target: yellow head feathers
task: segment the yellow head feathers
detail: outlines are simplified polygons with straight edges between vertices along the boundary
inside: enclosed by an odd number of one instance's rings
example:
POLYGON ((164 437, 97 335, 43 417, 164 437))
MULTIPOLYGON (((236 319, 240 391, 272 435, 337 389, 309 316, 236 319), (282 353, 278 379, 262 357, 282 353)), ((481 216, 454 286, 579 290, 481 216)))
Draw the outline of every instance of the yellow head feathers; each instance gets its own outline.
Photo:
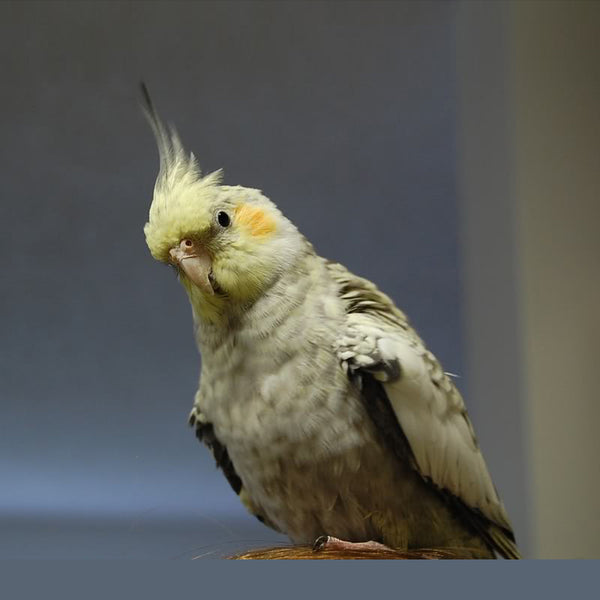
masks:
POLYGON ((212 218, 209 207, 212 199, 218 192, 222 174, 220 170, 203 177, 194 154, 185 151, 177 134, 174 129, 166 127, 158 115, 151 100, 146 86, 142 82, 143 109, 155 136, 159 152, 160 168, 149 213, 149 220, 144 229, 147 244, 152 254, 157 260, 167 261, 169 249, 178 243, 181 238, 190 232, 202 230, 208 226, 212 218))
POLYGON ((235 305, 244 306, 258 298, 284 272, 290 269, 306 247, 305 240, 269 199, 256 189, 222 185, 220 170, 203 177, 194 155, 185 151, 175 131, 165 126, 158 116, 144 87, 144 110, 156 138, 160 159, 160 166, 148 219, 144 229, 147 244, 154 258, 177 265, 181 280, 189 295, 196 314, 202 318, 214 321, 235 305), (202 256, 209 261, 206 274, 214 293, 195 283, 191 261, 201 257, 193 255, 178 258, 176 248, 188 243, 197 245, 202 251, 202 256))
POLYGON ((153 256, 158 260, 167 261, 169 256, 169 250, 188 234, 206 229, 210 224, 213 217, 210 208, 213 198, 217 195, 221 175, 220 171, 201 177, 196 174, 187 172, 171 174, 167 177, 161 178, 160 172, 155 186, 154 195, 149 214, 149 219, 144 228, 147 244, 153 256))

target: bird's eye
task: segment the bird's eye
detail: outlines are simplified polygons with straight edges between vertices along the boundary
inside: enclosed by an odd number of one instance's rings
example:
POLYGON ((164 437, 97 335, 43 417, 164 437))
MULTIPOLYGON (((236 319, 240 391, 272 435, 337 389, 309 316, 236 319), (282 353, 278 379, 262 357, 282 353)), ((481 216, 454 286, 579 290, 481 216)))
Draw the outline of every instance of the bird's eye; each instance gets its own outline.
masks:
POLYGON ((224 211, 219 211, 217 214, 217 221, 220 226, 225 228, 229 226, 231 221, 229 215, 224 211))

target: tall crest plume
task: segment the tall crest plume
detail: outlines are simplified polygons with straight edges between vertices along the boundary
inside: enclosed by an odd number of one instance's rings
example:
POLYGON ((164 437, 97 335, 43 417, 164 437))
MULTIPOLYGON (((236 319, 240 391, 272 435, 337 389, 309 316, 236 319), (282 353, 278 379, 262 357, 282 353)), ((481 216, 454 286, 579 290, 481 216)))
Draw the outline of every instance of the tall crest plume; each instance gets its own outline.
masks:
POLYGON ((153 200, 149 212, 149 220, 144 229, 147 243, 154 257, 160 260, 167 260, 169 248, 176 243, 184 231, 200 227, 206 218, 203 208, 206 204, 205 200, 213 194, 221 180, 222 172, 218 170, 203 177, 194 154, 186 152, 175 129, 165 125, 155 108, 146 85, 142 81, 141 86, 143 112, 151 127, 158 147, 160 166, 155 185, 153 200))
POLYGON ((160 162, 160 169, 157 183, 165 183, 186 172, 199 178, 201 174, 197 161, 193 153, 186 152, 177 133, 173 127, 165 125, 157 112, 145 83, 141 81, 142 103, 142 109, 151 127, 155 137, 158 149, 160 162))

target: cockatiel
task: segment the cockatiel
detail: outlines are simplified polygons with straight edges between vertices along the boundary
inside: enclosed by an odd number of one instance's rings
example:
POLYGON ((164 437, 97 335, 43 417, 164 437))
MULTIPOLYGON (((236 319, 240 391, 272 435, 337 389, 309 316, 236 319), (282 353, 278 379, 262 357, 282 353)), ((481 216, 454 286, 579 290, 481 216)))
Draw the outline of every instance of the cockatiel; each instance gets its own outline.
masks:
POLYGON ((191 302, 196 337, 202 359, 201 378, 189 420, 199 438, 212 450, 217 463, 244 504, 261 521, 290 537, 294 543, 317 543, 317 547, 372 547, 381 544, 396 549, 461 548, 474 558, 519 558, 511 525, 488 472, 460 393, 394 302, 369 281, 351 273, 343 266, 320 257, 297 229, 260 190, 222 185, 220 171, 202 176, 195 156, 185 151, 176 132, 162 124, 143 85, 144 109, 158 142, 160 168, 144 233, 153 258, 174 266, 191 302))

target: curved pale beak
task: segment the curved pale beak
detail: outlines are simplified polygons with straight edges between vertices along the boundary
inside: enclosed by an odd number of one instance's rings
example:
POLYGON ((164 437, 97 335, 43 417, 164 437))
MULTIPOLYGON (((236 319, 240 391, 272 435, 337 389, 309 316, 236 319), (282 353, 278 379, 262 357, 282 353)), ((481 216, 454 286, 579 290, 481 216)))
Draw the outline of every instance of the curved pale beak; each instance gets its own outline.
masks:
POLYGON ((205 248, 187 237, 181 241, 179 245, 170 250, 170 256, 173 263, 179 266, 190 280, 205 293, 210 295, 214 295, 214 289, 211 283, 210 278, 212 267, 211 259, 205 248))

